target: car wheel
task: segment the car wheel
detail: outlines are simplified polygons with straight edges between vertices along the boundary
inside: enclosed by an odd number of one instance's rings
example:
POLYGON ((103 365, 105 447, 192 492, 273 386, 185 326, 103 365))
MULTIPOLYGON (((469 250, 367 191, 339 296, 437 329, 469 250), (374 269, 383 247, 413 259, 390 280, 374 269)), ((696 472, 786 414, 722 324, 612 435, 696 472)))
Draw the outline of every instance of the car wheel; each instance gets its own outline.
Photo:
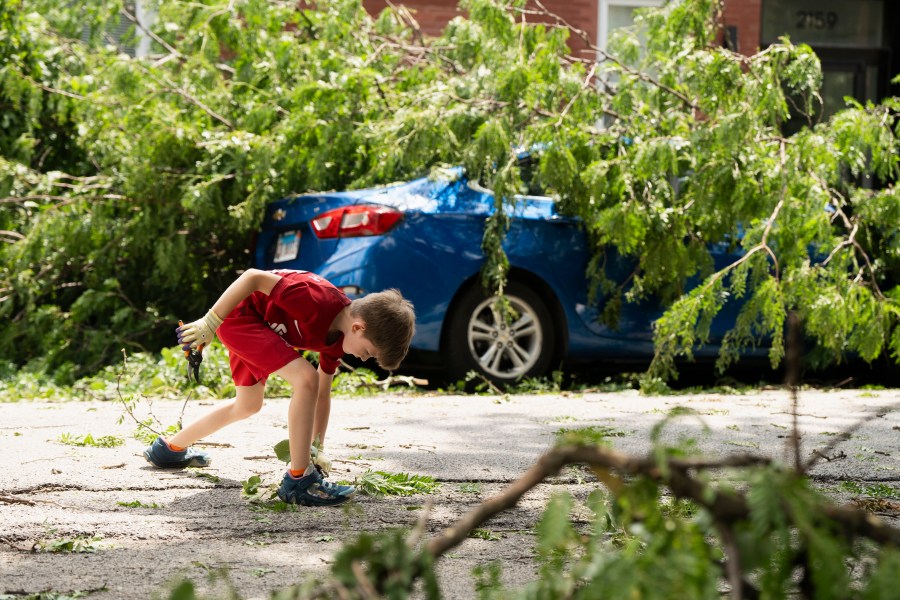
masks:
POLYGON ((465 292, 448 321, 447 349, 453 377, 464 378, 469 371, 475 370, 497 384, 510 384, 524 377, 540 376, 546 373, 552 361, 555 345, 555 336, 549 311, 540 296, 522 283, 510 282, 505 293, 514 314, 508 326, 495 306, 496 296, 488 297, 480 286, 474 286, 465 292))

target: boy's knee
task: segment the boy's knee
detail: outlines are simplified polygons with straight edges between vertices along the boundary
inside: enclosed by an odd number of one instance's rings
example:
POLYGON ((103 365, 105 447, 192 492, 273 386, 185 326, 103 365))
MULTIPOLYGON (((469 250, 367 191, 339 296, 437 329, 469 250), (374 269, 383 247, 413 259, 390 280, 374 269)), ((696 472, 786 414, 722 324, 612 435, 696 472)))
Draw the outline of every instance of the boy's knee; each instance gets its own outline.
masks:
POLYGON ((236 406, 239 418, 247 418, 256 414, 261 410, 263 404, 261 401, 257 403, 252 403, 244 404, 236 406))
POLYGON ((295 393, 304 394, 317 394, 318 390, 318 371, 302 358, 301 358, 287 365, 276 373, 285 379, 291 386, 295 393))
POLYGON ((291 383, 295 392, 297 392, 315 397, 318 392, 318 374, 313 370, 311 373, 304 372, 293 381, 291 383))

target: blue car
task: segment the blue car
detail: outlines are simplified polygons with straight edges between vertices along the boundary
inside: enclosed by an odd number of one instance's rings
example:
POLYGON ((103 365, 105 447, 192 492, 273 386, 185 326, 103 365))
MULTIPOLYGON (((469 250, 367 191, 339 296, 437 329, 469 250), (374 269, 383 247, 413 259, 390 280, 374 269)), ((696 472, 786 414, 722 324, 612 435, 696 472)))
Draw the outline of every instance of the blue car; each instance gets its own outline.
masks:
MULTIPOLYGON (((318 273, 353 297, 395 287, 416 306, 417 326, 405 368, 436 366, 452 381, 474 370, 501 386, 528 377, 543 376, 565 364, 594 361, 647 361, 653 356, 652 323, 663 311, 658 302, 623 303, 616 327, 605 326, 599 319, 604 299, 592 305, 588 300, 588 242, 579 220, 559 215, 553 198, 542 196, 518 197, 504 245, 510 264, 509 283, 504 292, 514 311, 509 324, 496 313, 494 300, 481 285, 480 273, 484 259, 481 249, 485 220, 494 210, 494 196, 458 168, 443 170, 440 175, 375 189, 297 195, 269 204, 254 253, 254 266, 263 269, 300 269, 318 273)), ((633 263, 609 252, 605 267, 608 279, 625 283, 634 270, 633 263)), ((711 344, 695 352, 697 356, 714 354, 719 340, 735 317, 724 313, 714 321, 711 344)), ((722 264, 735 258, 723 246, 713 257, 722 264)))

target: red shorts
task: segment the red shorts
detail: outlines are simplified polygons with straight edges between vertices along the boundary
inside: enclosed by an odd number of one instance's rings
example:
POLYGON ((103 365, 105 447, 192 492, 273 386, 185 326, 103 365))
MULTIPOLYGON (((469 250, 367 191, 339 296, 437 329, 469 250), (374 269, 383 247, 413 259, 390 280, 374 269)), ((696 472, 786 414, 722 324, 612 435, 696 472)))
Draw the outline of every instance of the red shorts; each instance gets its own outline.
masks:
POLYGON ((252 386, 259 382, 265 382, 268 376, 299 357, 299 353, 282 338, 257 317, 250 316, 227 317, 216 333, 219 339, 229 351, 232 376, 235 386, 252 386))

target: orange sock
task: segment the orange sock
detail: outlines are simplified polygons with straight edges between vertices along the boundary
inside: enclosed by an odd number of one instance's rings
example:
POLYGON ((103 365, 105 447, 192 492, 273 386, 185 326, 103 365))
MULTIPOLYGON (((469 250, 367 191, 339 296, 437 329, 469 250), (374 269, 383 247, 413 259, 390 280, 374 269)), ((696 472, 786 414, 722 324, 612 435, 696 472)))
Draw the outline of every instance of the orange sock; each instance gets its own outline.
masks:
POLYGON ((187 449, 184 447, 180 447, 173 444, 164 439, 165 442, 169 449, 175 452, 181 452, 187 449))
POLYGON ((293 478, 299 478, 303 475, 304 471, 302 470, 297 470, 289 469, 289 472, 293 478))

